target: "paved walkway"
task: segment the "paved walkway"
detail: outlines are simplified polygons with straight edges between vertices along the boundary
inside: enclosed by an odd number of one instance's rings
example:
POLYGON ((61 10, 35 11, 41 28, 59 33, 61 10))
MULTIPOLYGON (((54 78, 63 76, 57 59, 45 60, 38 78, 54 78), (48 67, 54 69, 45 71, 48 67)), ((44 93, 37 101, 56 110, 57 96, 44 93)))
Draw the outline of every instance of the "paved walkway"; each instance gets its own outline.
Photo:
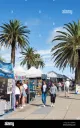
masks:
POLYGON ((55 107, 50 107, 50 98, 48 95, 47 100, 47 106, 45 108, 40 105, 42 105, 41 98, 42 97, 38 97, 33 101, 29 104, 27 105, 22 109, 18 109, 15 111, 9 114, 4 116, 3 119, 19 119, 26 120, 31 119, 29 120, 34 119, 36 120, 37 119, 41 120, 42 119, 44 120, 49 119, 47 120, 51 119, 55 120, 56 119, 64 119, 62 120, 69 119, 80 119, 80 95, 77 95, 73 93, 70 93, 70 97, 68 98, 64 97, 64 92, 63 92, 59 94, 58 95, 56 99, 55 107))

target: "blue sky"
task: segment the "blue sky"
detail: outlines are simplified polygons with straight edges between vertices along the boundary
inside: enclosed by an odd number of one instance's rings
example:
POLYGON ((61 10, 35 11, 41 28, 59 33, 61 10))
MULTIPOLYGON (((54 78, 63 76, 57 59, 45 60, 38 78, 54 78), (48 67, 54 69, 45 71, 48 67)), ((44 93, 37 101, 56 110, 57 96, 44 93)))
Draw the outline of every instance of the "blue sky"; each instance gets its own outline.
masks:
MULTIPOLYGON (((70 71, 69 67, 67 68, 62 72, 62 70, 60 70, 54 67, 54 63, 51 62, 51 58, 50 49, 53 48, 51 47, 57 43, 51 43, 51 40, 55 37, 53 36, 57 35, 56 30, 62 30, 62 28, 64 24, 69 22, 76 21, 80 18, 80 4, 79 0, 0 0, 0 25, 2 25, 2 23, 7 22, 11 19, 17 19, 21 21, 25 26, 26 24, 31 31, 31 35, 30 33, 29 38, 30 46, 31 46, 38 50, 38 51, 43 57, 46 64, 45 68, 43 70, 45 73, 52 70, 58 73, 64 74, 70 76, 72 76, 72 72, 71 74, 70 71), (63 10, 70 10, 70 13, 63 13, 63 10)), ((8 63, 10 60, 10 49, 8 49, 2 48, 2 49, 0 52, 0 53, 7 61, 8 63)), ((20 52, 19 48, 16 52, 16 66, 20 65, 19 64, 19 55, 20 57, 19 50, 20 52)))

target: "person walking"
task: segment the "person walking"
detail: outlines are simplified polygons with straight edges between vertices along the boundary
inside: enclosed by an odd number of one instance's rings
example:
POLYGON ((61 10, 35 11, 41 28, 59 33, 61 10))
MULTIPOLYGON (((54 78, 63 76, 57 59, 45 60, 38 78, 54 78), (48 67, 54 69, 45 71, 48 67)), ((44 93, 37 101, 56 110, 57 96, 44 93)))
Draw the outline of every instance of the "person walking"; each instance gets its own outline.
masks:
POLYGON ((69 79, 67 79, 64 85, 65 97, 69 97, 69 88, 70 84, 69 79))
POLYGON ((19 107, 20 99, 21 94, 20 91, 20 87, 19 89, 20 84, 18 80, 16 83, 15 90, 15 95, 16 103, 16 107, 19 107))
POLYGON ((25 89, 22 83, 20 83, 20 87, 21 97, 21 108, 23 108, 24 107, 26 103, 26 99, 27 95, 26 94, 25 89))
POLYGON ((57 88, 53 82, 52 85, 50 89, 50 97, 51 103, 51 107, 53 107, 55 102, 57 90, 57 88))
POLYGON ((30 99, 30 92, 28 80, 26 83, 27 87, 26 91, 27 97, 27 102, 29 105, 30 99))
POLYGON ((61 82, 58 82, 58 91, 62 92, 61 91, 61 87, 62 88, 61 82))
POLYGON ((41 88, 42 95, 42 99, 43 107, 45 107, 46 103, 46 97, 47 89, 47 85, 45 81, 44 80, 41 88))
MULTIPOLYGON (((22 83, 25 90, 26 94, 27 95, 27 94, 28 84, 27 86, 25 79, 22 83)), ((26 104, 27 102, 27 96, 26 96, 26 104)))

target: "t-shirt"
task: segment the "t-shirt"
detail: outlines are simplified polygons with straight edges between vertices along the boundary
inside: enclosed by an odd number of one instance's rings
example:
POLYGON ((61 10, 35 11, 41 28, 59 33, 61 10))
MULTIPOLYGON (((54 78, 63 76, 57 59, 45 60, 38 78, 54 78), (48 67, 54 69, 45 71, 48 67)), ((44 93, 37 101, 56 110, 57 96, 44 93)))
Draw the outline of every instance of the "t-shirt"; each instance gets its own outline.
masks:
POLYGON ((45 92, 47 87, 46 85, 43 85, 43 92, 45 92))
POLYGON ((65 87, 69 87, 70 86, 70 82, 68 81, 65 82, 65 87))
POLYGON ((16 94, 20 95, 20 91, 18 87, 16 85, 15 90, 15 96, 16 94))
POLYGON ((26 90, 28 86, 26 85, 28 84, 23 84, 23 86, 25 89, 26 90))
POLYGON ((52 86, 50 89, 50 93, 52 94, 56 94, 57 90, 57 87, 56 86, 52 86))

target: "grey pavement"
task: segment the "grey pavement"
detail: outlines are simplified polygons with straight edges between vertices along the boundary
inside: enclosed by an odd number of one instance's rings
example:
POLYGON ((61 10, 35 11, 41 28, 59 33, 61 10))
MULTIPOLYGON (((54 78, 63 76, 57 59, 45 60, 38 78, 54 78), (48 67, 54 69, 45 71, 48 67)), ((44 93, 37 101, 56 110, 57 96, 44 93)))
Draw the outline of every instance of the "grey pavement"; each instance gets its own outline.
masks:
POLYGON ((50 96, 47 96, 47 102, 46 107, 42 107, 42 103, 41 98, 40 96, 35 98, 35 100, 30 102, 30 104, 28 104, 22 109, 17 108, 19 109, 17 109, 13 112, 2 117, 2 119, 11 119, 18 120, 16 119, 26 120, 30 120, 32 119, 37 120, 35 119, 42 120, 40 119, 45 120, 54 119, 52 120, 61 119, 59 120, 72 119, 79 120, 80 118, 80 95, 74 94, 74 92, 72 93, 71 91, 69 96, 67 99, 64 95, 64 92, 62 92, 58 94, 56 100, 55 107, 51 107, 50 104, 51 106, 50 100, 50 96))

